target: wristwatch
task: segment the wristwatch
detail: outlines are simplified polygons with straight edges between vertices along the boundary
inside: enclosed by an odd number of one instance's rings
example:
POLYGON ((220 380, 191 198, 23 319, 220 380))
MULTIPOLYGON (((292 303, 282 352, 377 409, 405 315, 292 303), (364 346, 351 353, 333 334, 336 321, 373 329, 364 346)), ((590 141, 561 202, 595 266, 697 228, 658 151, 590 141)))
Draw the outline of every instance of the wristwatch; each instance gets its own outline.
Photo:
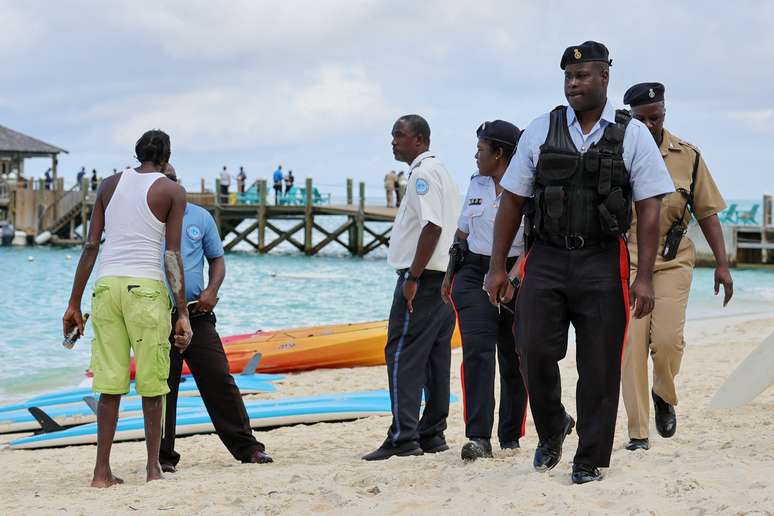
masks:
POLYGON ((517 275, 513 277, 509 277, 509 281, 512 285, 514 288, 518 289, 520 284, 520 281, 517 275))
POLYGON ((405 281, 411 281, 415 282, 418 280, 418 276, 412 276, 410 270, 406 270, 403 276, 405 281))

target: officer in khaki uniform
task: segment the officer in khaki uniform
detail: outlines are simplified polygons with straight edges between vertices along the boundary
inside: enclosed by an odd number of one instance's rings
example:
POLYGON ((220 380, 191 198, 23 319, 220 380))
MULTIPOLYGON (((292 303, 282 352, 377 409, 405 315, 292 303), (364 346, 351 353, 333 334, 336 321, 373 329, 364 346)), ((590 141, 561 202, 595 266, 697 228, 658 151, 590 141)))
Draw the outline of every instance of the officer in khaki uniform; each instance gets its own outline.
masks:
MULTIPOLYGON (((652 313, 640 319, 632 320, 624 353, 622 375, 622 391, 628 418, 629 442, 625 448, 632 450, 649 449, 649 399, 653 398, 657 430, 662 437, 671 437, 677 428, 674 407, 678 402, 674 380, 679 371, 684 347, 683 330, 695 259, 694 243, 684 235, 692 214, 696 219, 713 251, 717 264, 715 275, 715 293, 724 285, 724 306, 730 300, 733 290, 721 228, 717 215, 726 205, 698 149, 664 129, 664 86, 659 83, 641 83, 631 87, 624 95, 624 103, 631 105, 633 117, 646 124, 657 144, 677 191, 663 199, 660 215, 660 245, 654 269, 655 306, 652 313), (648 393, 648 353, 653 359, 653 390, 648 393)), ((628 248, 631 258, 632 278, 636 278, 637 266, 636 216, 629 234, 628 248)))

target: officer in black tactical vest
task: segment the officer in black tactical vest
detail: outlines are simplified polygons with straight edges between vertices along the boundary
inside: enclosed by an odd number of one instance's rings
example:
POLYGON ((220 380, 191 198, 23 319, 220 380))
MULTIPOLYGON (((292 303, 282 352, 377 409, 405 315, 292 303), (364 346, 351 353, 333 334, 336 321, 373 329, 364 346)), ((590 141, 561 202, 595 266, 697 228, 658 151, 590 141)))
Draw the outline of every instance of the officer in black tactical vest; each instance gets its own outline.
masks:
POLYGON ((631 307, 638 319, 653 310, 652 272, 658 240, 658 221, 661 196, 675 190, 660 154, 646 127, 625 111, 616 111, 607 100, 610 61, 606 46, 590 41, 566 49, 559 64, 564 73, 564 87, 569 106, 561 106, 533 121, 523 133, 516 153, 501 183, 504 189, 495 223, 493 253, 484 287, 495 304, 507 294, 506 257, 524 213, 528 239, 534 242, 527 255, 515 316, 517 346, 539 440, 533 464, 537 471, 548 471, 560 462, 563 441, 576 424, 561 402, 561 386, 558 363, 566 354, 569 323, 575 328, 578 381, 576 392, 579 445, 572 463, 572 482, 579 484, 602 479, 600 467, 609 467, 619 400, 621 357, 631 307), (629 263, 625 237, 630 224, 632 200, 638 215, 639 274, 629 289, 629 263))

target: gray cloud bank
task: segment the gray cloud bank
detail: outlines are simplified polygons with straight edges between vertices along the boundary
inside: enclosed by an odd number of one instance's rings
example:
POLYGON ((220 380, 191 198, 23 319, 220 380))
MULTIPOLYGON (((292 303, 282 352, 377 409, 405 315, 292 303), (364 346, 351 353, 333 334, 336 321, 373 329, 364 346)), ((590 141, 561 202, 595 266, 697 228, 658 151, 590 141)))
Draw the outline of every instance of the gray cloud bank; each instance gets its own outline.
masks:
POLYGON ((763 190, 774 191, 770 158, 765 152, 774 140, 772 2, 559 2, 478 1, 472 2, 283 1, 49 2, 0 0, 0 70, 0 123, 33 135, 72 151, 61 163, 64 176, 72 179, 81 164, 105 172, 131 163, 133 143, 146 128, 162 127, 173 135, 173 160, 188 185, 198 184, 198 177, 214 177, 221 165, 245 166, 251 178, 268 177, 278 162, 325 184, 342 184, 348 175, 378 188, 385 170, 402 167, 392 161, 388 136, 393 119, 414 111, 426 115, 433 129, 433 147, 463 186, 474 169, 475 128, 483 119, 505 118, 524 128, 532 118, 564 101, 559 60, 564 47, 592 38, 608 45, 613 59, 610 98, 619 107, 624 90, 637 81, 661 81, 667 86, 668 129, 699 146, 724 193, 731 198, 756 198, 763 190))

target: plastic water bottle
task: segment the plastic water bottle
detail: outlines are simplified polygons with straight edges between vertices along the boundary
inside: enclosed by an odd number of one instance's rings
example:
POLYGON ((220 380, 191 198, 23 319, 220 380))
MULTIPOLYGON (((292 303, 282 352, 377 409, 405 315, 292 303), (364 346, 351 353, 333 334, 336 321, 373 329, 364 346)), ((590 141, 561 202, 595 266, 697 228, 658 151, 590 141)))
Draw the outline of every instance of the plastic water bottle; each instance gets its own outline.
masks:
MULTIPOLYGON (((77 326, 71 330, 71 331, 64 339, 62 343, 63 346, 68 349, 72 349, 77 341, 80 337, 77 326)), ((83 316, 83 320, 84 326, 89 318, 89 313, 85 313, 83 316)))

